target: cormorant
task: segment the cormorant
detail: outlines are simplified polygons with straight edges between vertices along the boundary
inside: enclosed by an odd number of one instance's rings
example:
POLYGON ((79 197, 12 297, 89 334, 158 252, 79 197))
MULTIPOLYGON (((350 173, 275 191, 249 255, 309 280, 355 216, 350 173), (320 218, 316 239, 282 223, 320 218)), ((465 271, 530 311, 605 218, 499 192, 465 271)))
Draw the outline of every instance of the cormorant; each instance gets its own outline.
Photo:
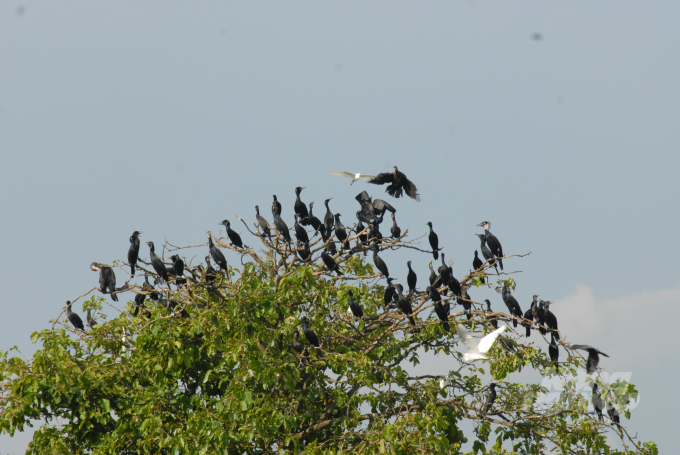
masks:
POLYGON ((388 284, 385 289, 384 294, 384 300, 385 306, 389 306, 392 301, 393 301, 393 297, 396 293, 396 290, 392 283, 394 279, 392 278, 387 278, 387 282, 388 284))
POLYGON ((256 219, 260 228, 262 231, 263 235, 266 235, 269 239, 271 242, 271 232, 270 227, 268 223, 265 218, 261 216, 259 210, 259 206, 255 205, 256 213, 256 219))
POLYGON ((387 266, 383 260, 378 256, 378 252, 379 250, 376 244, 373 247, 373 260, 374 264, 383 275, 386 278, 390 277, 389 276, 389 272, 387 266))
POLYGON ((393 295, 393 301, 397 303, 398 308, 407 316, 409 321, 411 325, 415 327, 415 321, 412 315, 413 313, 411 303, 403 294, 403 287, 400 283, 395 286, 397 293, 393 295))
MULTIPOLYGON (((475 249, 473 263, 472 262, 473 267, 473 270, 477 271, 481 269, 483 265, 483 263, 479 257, 478 256, 478 251, 476 250, 475 249)), ((485 284, 485 278, 483 275, 480 279, 480 280, 482 284, 485 284)))
POLYGON ((331 240, 333 234, 331 231, 330 233, 326 232, 325 225, 321 224, 319 230, 323 239, 326 250, 332 255, 337 254, 337 249, 335 245, 335 242, 331 240))
POLYGON ((598 387, 596 383, 592 383, 592 392, 591 401, 593 405, 595 413, 596 413, 600 421, 603 421, 603 403, 602 398, 598 391, 598 387))
POLYGON ((314 202, 310 202, 309 205, 309 214, 308 218, 309 220, 309 224, 314 228, 315 232, 319 230, 319 229, 322 224, 320 220, 315 216, 313 214, 313 206, 314 202))
POLYGON ((87 324, 89 328, 93 330, 94 326, 98 325, 97 321, 91 316, 90 310, 88 307, 87 314, 87 318, 86 316, 87 322, 87 324))
POLYGON ((390 204, 383 200, 379 199, 372 200, 373 212, 379 216, 378 224, 382 223, 384 215, 386 211, 390 211, 392 215, 396 214, 396 209, 390 204))
POLYGON ((557 366, 559 358, 559 350, 555 340, 554 334, 551 334, 551 339, 548 350, 550 358, 552 362, 555 366, 557 366))
POLYGON ((325 215, 324 218, 324 225, 326 233, 330 236, 332 236, 332 232, 334 224, 334 217, 329 207, 329 201, 333 198, 329 198, 324 201, 325 206, 327 210, 325 215))
POLYGON ((503 254, 502 247, 500 243, 496 237, 489 231, 490 227, 490 221, 484 221, 477 226, 482 226, 485 232, 486 242, 492 254, 498 258, 498 262, 500 266, 501 270, 503 270, 503 265, 502 260, 503 254))
POLYGON ((393 212, 391 215, 393 221, 393 225, 391 229, 392 238, 397 239, 399 239, 401 234, 401 229, 397 224, 396 220, 395 215, 393 212))
POLYGON ((437 234, 433 231, 432 224, 431 222, 427 222, 429 223, 425 223, 429 226, 430 232, 428 238, 433 251, 432 250, 433 257, 436 261, 437 260, 439 256, 438 251, 439 251, 438 244, 438 238, 437 234))
MULTIPOLYGON (((360 219, 356 227, 356 233, 359 234, 359 240, 362 244, 366 244, 368 240, 368 233, 361 234, 366 228, 363 224, 361 220, 360 219)), ((366 254, 365 250, 364 252, 364 256, 366 254)))
POLYGON ((278 215, 281 216, 281 210, 282 210, 280 202, 277 200, 277 196, 273 194, 272 210, 272 214, 275 218, 277 214, 278 215))
POLYGON ((135 273, 135 267, 137 263, 140 245, 139 235, 143 232, 138 231, 134 231, 132 235, 130 236, 129 240, 131 244, 128 251, 128 262, 130 266, 131 270, 131 274, 134 275, 135 273))
POLYGON ((91 270, 99 272, 99 278, 100 292, 103 294, 109 293, 113 301, 118 301, 118 297, 115 295, 116 285, 116 281, 115 274, 112 268, 106 265, 94 262, 90 266, 91 270))
POLYGON ((302 319, 303 327, 303 332, 309 343, 313 346, 318 348, 320 346, 318 337, 309 327, 309 320, 305 315, 302 319))
POLYGON ((296 250, 300 259, 301 259, 306 262, 309 262, 311 258, 311 253, 309 247, 309 243, 304 243, 302 248, 297 248, 296 250))
MULTIPOLYGON (((219 249, 219 248, 215 246, 212 240, 211 233, 212 232, 208 231, 207 236, 209 240, 209 251, 212 258, 222 270, 226 273, 228 273, 227 263, 225 258, 223 254, 219 249)), ((210 266, 209 262, 207 266, 210 266)))
POLYGON ((357 173, 352 173, 344 171, 330 171, 330 175, 331 174, 344 177, 351 178, 350 186, 356 181, 360 179, 371 179, 376 178, 374 177, 376 176, 372 175, 357 173))
POLYGON ((67 301, 67 309, 66 313, 68 319, 75 328, 80 330, 84 330, 84 326, 82 321, 78 314, 74 313, 71 308, 72 303, 71 301, 67 301))
POLYGON ((490 410, 494 403, 497 397, 497 394, 495 389, 496 385, 496 383, 491 383, 489 384, 490 390, 489 396, 488 396, 486 401, 481 410, 481 412, 485 414, 490 410))
POLYGON ((308 235, 306 230, 300 224, 298 219, 298 215, 297 212, 294 216, 295 221, 294 228, 296 237, 298 242, 301 243, 308 243, 309 241, 308 235))
POLYGON ((180 286, 186 283, 186 279, 183 278, 184 275, 185 265, 182 259, 177 255, 173 255, 169 258, 172 262, 172 267, 166 267, 166 270, 169 276, 174 276, 176 285, 180 286))
POLYGON ((517 328, 517 318, 523 318, 523 313, 516 299, 512 295, 509 287, 506 280, 503 285, 502 292, 502 296, 503 300, 507 307, 511 316, 513 316, 513 326, 517 328))
MULTIPOLYGON (((139 313, 140 308, 146 308, 144 302, 147 296, 146 294, 135 294, 135 308, 132 314, 135 318, 139 313)), ((149 276, 145 275, 145 283, 143 283, 142 288, 143 291, 148 291, 154 288, 148 281, 148 277, 149 276)), ((156 300, 158 297, 156 294, 156 300)))
MULTIPOLYGON (((530 307, 524 314, 524 319, 534 322, 534 321, 538 322, 539 319, 537 301, 538 295, 534 295, 533 300, 530 307)), ((526 337, 530 337, 531 333, 531 323, 525 323, 524 325, 526 329, 526 337)))
POLYGON ((340 212, 334 215, 335 221, 334 228, 336 237, 340 243, 341 250, 349 249, 349 243, 347 240, 348 236, 345 229, 344 225, 340 222, 340 212))
POLYGON ((582 345, 572 345, 572 349, 586 350, 589 354, 587 360, 587 373, 590 374, 596 372, 599 362, 599 354, 609 357, 608 355, 602 352, 595 348, 588 345, 582 345))
POLYGON ((450 331, 450 327, 448 323, 448 319, 450 310, 450 306, 448 302, 444 306, 441 302, 441 296, 437 290, 433 286, 428 286, 426 289, 429 299, 434 302, 434 306, 435 312, 440 320, 445 331, 450 331))
POLYGON ((409 287, 409 291, 413 290, 414 291, 416 290, 417 278, 417 276, 413 270, 412 271, 411 260, 407 261, 407 266, 409 271, 407 277, 407 283, 409 287))
POLYGON ((468 352, 463 353, 463 357, 466 362, 472 362, 470 361, 489 359, 485 354, 489 351, 497 337, 506 329, 506 326, 502 326, 482 338, 479 342, 479 344, 476 344, 470 333, 464 325, 458 322, 457 326, 457 330, 460 338, 468 349, 468 352))
POLYGON ((150 255, 151 263, 154 269, 158 275, 162 277, 163 280, 167 283, 169 279, 167 271, 163 262, 155 253, 155 248, 153 242, 146 242, 150 249, 150 255))
POLYGON ((226 226, 227 235, 229 239, 234 246, 238 248, 243 248, 244 246, 240 236, 238 233, 230 228, 230 223, 227 219, 217 224, 226 226))
POLYGON ((549 306, 553 303, 550 301, 545 302, 544 317, 546 325, 555 335, 559 341, 560 337, 558 331, 558 324, 555 315, 549 310, 549 306))
POLYGON ((613 423, 621 425, 620 424, 620 419, 619 415, 620 415, 616 408, 612 402, 608 400, 606 406, 607 412, 610 418, 613 422, 613 423))
POLYGON ((449 288, 455 296, 460 297, 462 296, 462 289, 459 281, 453 276, 451 272, 451 268, 449 268, 449 279, 448 284, 447 282, 449 288))
POLYGON ((330 255, 324 251, 324 252, 321 253, 321 258, 323 261, 328 270, 330 275, 331 275, 334 270, 338 276, 342 276, 342 273, 339 268, 339 267, 331 255, 330 255))
MULTIPOLYGON (((465 296, 461 295, 457 295, 457 301, 463 306, 464 310, 464 313, 469 321, 472 317, 471 311, 472 307, 472 304, 469 298, 469 294, 468 296, 466 291, 465 296)), ((454 293, 455 295, 455 290, 454 293)))
POLYGON ((369 236, 368 234, 369 239, 374 239, 374 241, 378 240, 383 239, 383 236, 379 229, 379 225, 376 223, 371 223, 369 226, 369 236))
POLYGON ((497 262, 489 249, 486 245, 486 238, 484 234, 476 234, 480 239, 481 243, 480 247, 485 261, 489 261, 490 265, 494 266, 496 273, 499 273, 497 265, 497 262))
POLYGON ((294 332, 293 349, 300 355, 302 355, 307 356, 306 349, 305 345, 301 342, 299 340, 299 331, 296 329, 294 332))
POLYGON ((434 285, 437 279, 437 275, 434 270, 431 262, 430 261, 429 266, 431 272, 429 277, 429 281, 431 286, 435 286, 434 285))
POLYGON ((296 200, 294 204, 294 209, 295 213, 299 216, 300 222, 303 225, 309 225, 308 219, 309 215, 306 205, 302 202, 300 198, 300 194, 304 187, 296 187, 295 192, 296 196, 296 200))
POLYGON ((286 224, 278 213, 274 217, 274 224, 277 231, 285 240, 289 245, 291 242, 291 238, 288 226, 286 224))
MULTIPOLYGON (((498 328, 498 324, 497 317, 495 316, 487 316, 487 319, 491 326, 495 328, 496 329, 498 328)), ((490 299, 485 299, 485 301, 487 305, 487 310, 490 314, 492 312, 491 308, 491 304, 489 300, 490 299)))
POLYGON ((445 255, 446 254, 442 253, 441 258, 441 263, 442 265, 438 268, 438 272, 440 277, 440 286, 448 286, 449 281, 451 277, 451 269, 447 265, 445 261, 445 255))
POLYGON ((349 308, 356 319, 359 319, 363 317, 363 311, 361 307, 358 302, 354 299, 353 292, 351 289, 347 289, 348 297, 349 308))
POLYGON ((539 325, 539 330, 542 335, 546 335, 547 331, 545 317, 545 302, 542 300, 540 300, 539 305, 537 311, 538 319, 537 321, 539 325))
MULTIPOLYGON (((145 290, 149 291, 154 289, 154 287, 148 280, 148 276, 149 275, 145 274, 145 281, 142 286, 143 290, 145 290)), ((159 298, 159 294, 155 292, 150 292, 149 296, 152 300, 157 301, 159 298)))
POLYGON ((386 188, 387 193, 396 198, 402 197, 404 191, 409 197, 417 201, 420 201, 420 197, 414 184, 403 173, 398 170, 397 166, 393 166, 393 173, 380 173, 375 177, 371 179, 368 183, 380 185, 387 183, 391 183, 386 188))

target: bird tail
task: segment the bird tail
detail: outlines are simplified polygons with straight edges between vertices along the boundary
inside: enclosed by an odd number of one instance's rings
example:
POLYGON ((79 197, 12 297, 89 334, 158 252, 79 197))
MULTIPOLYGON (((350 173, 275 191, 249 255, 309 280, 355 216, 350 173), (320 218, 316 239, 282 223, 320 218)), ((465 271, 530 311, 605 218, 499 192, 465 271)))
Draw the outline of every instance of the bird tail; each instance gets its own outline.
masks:
POLYGON ((503 270, 503 264, 501 259, 498 259, 498 262, 500 266, 501 270, 503 270))
POLYGON ((135 266, 134 264, 130 264, 131 272, 132 276, 133 275, 135 274, 135 266))
POLYGON ((433 250, 433 258, 436 260, 440 259, 439 258, 438 250, 433 250))
POLYGON ((411 316, 409 316, 409 321, 411 325, 415 327, 416 326, 414 318, 411 316))
POLYGON ((448 332, 450 331, 450 327, 447 321, 443 321, 442 323, 444 330, 448 332))
POLYGON ((116 294, 115 293, 115 289, 111 289, 110 293, 112 300, 117 302, 118 300, 118 298, 116 294))
POLYGON ((514 317, 513 319, 513 327, 515 327, 516 328, 518 324, 517 325, 517 321, 514 317))

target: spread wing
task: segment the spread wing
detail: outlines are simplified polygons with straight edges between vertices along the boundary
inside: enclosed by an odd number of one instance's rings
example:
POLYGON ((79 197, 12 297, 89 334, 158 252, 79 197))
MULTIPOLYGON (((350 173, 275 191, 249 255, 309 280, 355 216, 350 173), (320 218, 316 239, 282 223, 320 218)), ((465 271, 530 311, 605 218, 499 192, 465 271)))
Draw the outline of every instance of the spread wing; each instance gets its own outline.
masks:
POLYGON ((353 179, 355 178, 355 174, 344 171, 330 171, 330 174, 341 176, 353 179))
POLYGON ((379 173, 378 175, 371 179, 368 183, 376 184, 381 185, 385 183, 390 183, 394 181, 394 177, 393 173, 379 173))
POLYGON ((372 204, 375 210, 379 212, 384 212, 382 211, 387 210, 393 213, 396 213, 396 209, 388 203, 386 201, 379 199, 375 199, 372 204))
POLYGON ((572 345, 571 348, 575 350, 578 349, 583 350, 596 349, 588 345, 575 344, 577 345, 572 345))
POLYGON ((377 176, 366 174, 359 174, 358 179, 372 179, 376 177, 377 176))
POLYGON ((460 338, 468 349, 470 354, 480 354, 480 352, 477 345, 474 341, 469 332, 464 325, 459 323, 457 326, 457 330, 460 338))
POLYGON ((495 341, 498 336, 506 329, 506 326, 501 326, 501 327, 488 334, 480 340, 478 348, 481 353, 484 354, 489 351, 489 350, 495 341))
POLYGON ((410 180, 406 179, 405 180, 403 184, 403 188, 407 195, 413 199, 417 201, 420 201, 420 197, 418 193, 417 192, 417 187, 410 180))

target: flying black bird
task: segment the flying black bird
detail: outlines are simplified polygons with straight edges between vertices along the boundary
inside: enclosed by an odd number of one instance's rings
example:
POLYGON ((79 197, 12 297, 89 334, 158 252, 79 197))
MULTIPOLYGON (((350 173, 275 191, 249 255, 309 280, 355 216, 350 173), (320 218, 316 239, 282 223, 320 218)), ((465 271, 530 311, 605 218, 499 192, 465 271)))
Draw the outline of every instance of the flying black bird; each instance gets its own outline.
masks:
POLYGON ((313 208, 314 202, 310 202, 309 205, 309 213, 308 220, 310 225, 314 228, 315 232, 319 230, 319 229, 322 224, 320 220, 317 217, 313 215, 313 208))
POLYGON ((490 390, 490 392, 484 405, 481 410, 481 412, 485 414, 490 410, 494 403, 497 397, 497 394, 495 389, 496 385, 495 383, 491 383, 489 384, 490 390))
POLYGON ((357 319, 359 319, 363 317, 363 311, 361 307, 358 302, 354 299, 353 291, 349 288, 347 292, 348 296, 349 308, 351 312, 355 317, 357 319))
POLYGON ((503 254, 502 247, 500 243, 496 237, 489 231, 490 227, 490 221, 484 221, 477 226, 482 226, 485 232, 486 242, 492 254, 497 257, 501 270, 503 270, 503 265, 502 260, 503 254))
POLYGON ((608 355, 602 352, 595 348, 588 345, 582 345, 572 345, 572 349, 586 350, 589 354, 587 360, 587 371, 589 375, 596 372, 599 362, 599 354, 609 357, 608 355))
POLYGON ((238 248, 243 248, 243 243, 239 234, 235 231, 230 228, 230 223, 227 219, 217 224, 226 226, 227 235, 229 239, 234 246, 238 248))
POLYGON ((309 225, 308 218, 309 216, 306 205, 302 202, 300 198, 300 194, 304 187, 298 187, 295 189, 296 199, 294 205, 294 209, 295 213, 299 216, 300 222, 303 225, 309 225))
POLYGON ((281 210, 282 210, 280 202, 277 200, 277 196, 273 194, 272 210, 272 214, 275 218, 277 214, 278 215, 281 216, 281 210))
POLYGON ((489 264, 494 266, 497 274, 498 272, 497 262, 494 257, 494 256, 486 245, 486 238, 484 234, 476 234, 480 239, 481 243, 480 247, 485 261, 489 261, 489 264))
POLYGON ((113 301, 118 301, 118 298, 115 293, 116 287, 116 281, 115 274, 112 268, 106 265, 94 262, 90 266, 91 270, 99 272, 99 278, 100 292, 103 294, 109 293, 113 301))
POLYGON ((299 331, 296 329, 294 332, 294 336, 293 347, 296 352, 301 355, 307 356, 306 348, 304 344, 303 343, 299 341, 299 331))
POLYGON ((333 258, 333 257, 324 251, 324 252, 321 253, 321 258, 326 266, 328 270, 330 275, 332 275, 332 272, 335 271, 337 275, 341 276, 342 272, 340 271, 339 267, 333 258))
POLYGON ((283 220, 279 214, 274 214, 274 224, 277 231, 289 245, 291 242, 291 238, 288 226, 283 220))
MULTIPOLYGON (((538 295, 534 295, 533 300, 530 307, 524 314, 524 319, 534 322, 534 321, 538 322, 539 318, 537 301, 538 295)), ((522 325, 524 325, 526 329, 526 337, 530 337, 531 333, 531 323, 526 323, 522 325)))
POLYGON ((143 232, 138 231, 134 231, 132 235, 130 236, 129 240, 131 244, 128 251, 128 262, 130 266, 131 270, 131 274, 134 275, 135 273, 135 267, 137 263, 140 245, 139 235, 143 232))
POLYGON ((211 233, 212 232, 208 231, 207 236, 209 240, 209 251, 212 258, 221 269, 226 273, 228 273, 227 263, 225 258, 223 254, 219 249, 219 248, 215 246, 212 240, 211 233))
POLYGON ((87 324, 90 329, 94 328, 94 326, 98 325, 97 321, 93 318, 92 317, 90 313, 90 309, 88 307, 87 314, 87 318, 86 316, 87 322, 87 324))
POLYGON ((330 174, 351 178, 350 186, 356 181, 360 179, 369 179, 376 178, 374 177, 376 176, 372 175, 357 173, 352 173, 344 171, 330 171, 330 174))
POLYGON ((513 321, 513 326, 517 328, 517 318, 522 318, 523 316, 522 310, 517 301, 512 295, 509 287, 505 281, 502 291, 502 296, 503 300, 507 307, 511 316, 514 316, 513 321))
POLYGON ((153 242, 146 242, 150 249, 150 257, 151 263, 153 267, 156 272, 166 283, 169 281, 169 277, 167 271, 163 262, 155 253, 155 248, 153 242))
POLYGON ((388 284, 385 289, 384 294, 384 300, 385 306, 389 306, 393 300, 393 296, 396 294, 396 290, 392 283, 394 279, 392 278, 387 278, 387 282, 388 284))
POLYGON ((325 206, 327 210, 325 215, 324 216, 324 225, 326 233, 330 236, 332 236, 332 232, 334 225, 334 218, 333 214, 330 210, 329 206, 329 202, 333 198, 329 198, 324 201, 325 206))
POLYGON ((392 238, 397 239, 399 239, 401 234, 401 229, 397 224, 396 220, 395 215, 393 212, 391 215, 393 221, 393 225, 391 229, 392 238))
POLYGON ((297 212, 294 216, 295 221, 294 228, 296 237, 299 243, 308 243, 309 241, 308 235, 304 227, 302 227, 298 221, 298 215, 297 212))
POLYGON ((555 339, 554 334, 551 334, 551 340, 549 346, 548 352, 552 362, 555 366, 557 366, 559 358, 559 349, 556 343, 555 339))
POLYGON ((409 287, 409 291, 415 291, 416 289, 417 280, 417 276, 415 272, 413 270, 411 264, 411 260, 407 261, 407 266, 409 271, 407 277, 407 283, 409 287))
POLYGON ((393 173, 380 173, 374 178, 368 181, 369 183, 381 185, 387 183, 391 183, 386 187, 386 192, 390 195, 396 198, 402 197, 404 192, 410 197, 416 201, 420 201, 420 197, 414 184, 403 173, 398 170, 397 166, 393 166, 393 173))
MULTIPOLYGON (((481 269, 483 265, 483 263, 479 257, 478 256, 478 252, 476 249, 474 253, 473 266, 473 270, 477 271, 481 269)), ((485 277, 481 276, 480 280, 483 285, 486 281, 485 282, 485 277)))
POLYGON ((376 244, 373 247, 373 260, 374 264, 383 275, 386 278, 390 277, 389 276, 389 272, 387 266, 383 260, 378 256, 378 252, 379 250, 376 244))
POLYGON ((334 215, 335 221, 335 226, 334 224, 336 238, 341 242, 340 246, 342 250, 349 249, 349 245, 348 236, 344 226, 339 219, 341 215, 338 213, 334 215))
POLYGON ((71 308, 72 303, 71 301, 67 301, 67 309, 66 313, 68 319, 75 328, 80 330, 84 330, 84 326, 82 321, 78 314, 74 313, 71 308))
POLYGON ((433 257, 436 261, 438 258, 438 250, 439 252, 438 243, 438 238, 437 234, 433 231, 432 224, 431 222, 427 222, 429 223, 425 223, 429 226, 430 232, 428 238, 433 251, 432 250, 433 257))
POLYGON ((309 320, 305 315, 302 319, 303 327, 303 332, 308 341, 312 346, 316 347, 320 346, 318 337, 309 327, 309 320))
MULTIPOLYGON (((498 324, 497 317, 495 316, 488 316, 487 319, 488 321, 495 329, 498 328, 498 324)), ((489 300, 490 299, 485 299, 485 301, 487 305, 487 310, 490 314, 492 312, 491 308, 491 304, 489 300)))
POLYGON ((256 212, 256 218, 259 228, 262 230, 263 236, 267 236, 271 242, 271 232, 270 227, 268 223, 265 218, 261 216, 259 211, 259 207, 257 205, 255 206, 256 212))
POLYGON ((601 396, 598 391, 598 387, 596 383, 592 383, 592 392, 591 401, 593 405, 595 413, 596 413, 600 421, 603 421, 603 401, 601 396))
POLYGON ((393 297, 393 301, 397 304, 398 308, 407 316, 409 321, 411 325, 415 327, 415 321, 412 315, 413 311, 412 308, 411 303, 407 297, 403 295, 403 286, 400 284, 395 285, 397 293, 393 297))

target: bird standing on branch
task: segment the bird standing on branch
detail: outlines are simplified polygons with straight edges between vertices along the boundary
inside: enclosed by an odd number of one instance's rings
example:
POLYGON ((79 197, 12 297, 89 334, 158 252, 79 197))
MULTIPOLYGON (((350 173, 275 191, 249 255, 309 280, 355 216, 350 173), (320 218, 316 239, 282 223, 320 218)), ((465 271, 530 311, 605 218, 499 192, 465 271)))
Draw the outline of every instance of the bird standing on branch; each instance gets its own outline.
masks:
POLYGON ((502 290, 502 296, 503 300, 507 307, 511 316, 513 316, 513 326, 517 328, 517 318, 522 318, 523 316, 522 310, 514 296, 512 296, 510 288, 505 280, 502 290))
POLYGON ((72 303, 71 301, 67 301, 67 309, 66 313, 68 319, 75 328, 80 330, 84 330, 84 326, 82 321, 79 315, 72 311, 71 307, 72 303))
POLYGON ((309 215, 306 205, 301 201, 300 196, 301 191, 306 187, 296 187, 295 191, 296 195, 296 200, 294 204, 294 209, 295 213, 299 216, 300 220, 300 224, 304 225, 308 225, 309 223, 307 219, 309 215))
POLYGON ((491 252, 498 260, 501 270, 503 270, 503 265, 502 260, 503 254, 502 247, 500 243, 496 237, 489 231, 490 227, 490 221, 484 221, 477 225, 483 227, 485 234, 486 242, 491 252))
POLYGON ((209 240, 209 251, 212 258, 221 269, 226 273, 228 273, 227 263, 225 258, 223 254, 219 249, 219 248, 215 246, 212 240, 211 234, 210 230, 206 233, 209 240))
POLYGON ((94 262, 90 266, 91 270, 99 272, 99 276, 100 292, 103 294, 109 293, 113 301, 118 301, 118 297, 115 295, 116 285, 116 281, 115 274, 112 268, 106 265, 94 262))
POLYGON ((131 274, 134 275, 135 273, 135 267, 137 263, 140 245, 139 235, 143 232, 138 231, 134 231, 132 235, 130 236, 129 240, 131 245, 128 252, 128 263, 131 269, 131 274))
POLYGON ((420 197, 414 184, 403 173, 398 170, 397 166, 393 166, 393 173, 380 173, 369 181, 369 183, 380 185, 387 183, 391 183, 386 188, 387 193, 396 198, 402 197, 404 191, 410 197, 416 201, 420 201, 420 197))
POLYGON ((356 173, 356 174, 344 171, 330 171, 330 174, 344 177, 353 179, 350 183, 350 187, 355 181, 362 179, 373 179, 377 176, 366 174, 356 173))
POLYGON ((271 232, 270 227, 268 223, 265 218, 261 216, 259 210, 259 206, 255 205, 256 213, 256 219, 259 227, 262 231, 263 235, 267 236, 271 242, 271 232))
POLYGON ((217 224, 226 226, 227 235, 229 239, 234 246, 238 248, 243 248, 243 244, 239 234, 235 231, 230 228, 230 223, 227 219, 217 224))
POLYGON ((426 223, 429 227, 430 230, 428 238, 432 249, 433 258, 436 260, 438 259, 438 250, 439 252, 438 243, 438 238, 437 234, 433 231, 432 222, 427 222, 429 223, 426 223))

